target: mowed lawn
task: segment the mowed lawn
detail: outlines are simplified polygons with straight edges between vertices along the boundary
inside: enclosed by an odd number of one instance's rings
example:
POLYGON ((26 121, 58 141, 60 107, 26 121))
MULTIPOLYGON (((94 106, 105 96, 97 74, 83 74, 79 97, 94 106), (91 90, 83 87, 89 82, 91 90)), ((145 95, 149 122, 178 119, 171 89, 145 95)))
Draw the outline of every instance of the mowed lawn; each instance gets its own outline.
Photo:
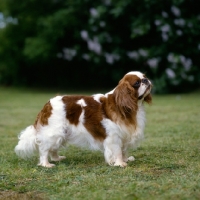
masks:
POLYGON ((146 109, 147 123, 145 131, 145 139, 141 145, 136 151, 130 150, 130 155, 134 155, 136 159, 134 162, 130 162, 126 168, 114 167, 108 166, 104 160, 103 154, 99 152, 76 148, 71 146, 61 150, 61 154, 66 156, 67 159, 56 164, 56 167, 50 169, 37 166, 38 158, 35 157, 29 160, 23 160, 17 157, 14 152, 14 148, 18 141, 17 136, 21 130, 33 123, 37 114, 46 102, 52 97, 60 92, 29 91, 28 89, 5 88, 0 87, 0 199, 42 199, 69 200, 73 199, 98 200, 104 199, 107 200, 125 200, 144 199, 173 200, 182 199, 187 200, 200 199, 200 93, 192 93, 190 94, 153 96, 153 102, 152 106, 146 105, 146 109))

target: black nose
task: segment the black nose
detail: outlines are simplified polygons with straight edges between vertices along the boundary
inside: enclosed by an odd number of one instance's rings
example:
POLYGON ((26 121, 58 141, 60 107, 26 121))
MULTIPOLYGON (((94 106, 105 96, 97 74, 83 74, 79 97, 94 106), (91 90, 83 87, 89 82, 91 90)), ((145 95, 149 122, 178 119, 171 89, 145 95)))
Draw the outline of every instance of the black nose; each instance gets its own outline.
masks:
POLYGON ((143 78, 141 82, 147 85, 149 84, 149 82, 147 78, 144 78, 144 80, 143 78))

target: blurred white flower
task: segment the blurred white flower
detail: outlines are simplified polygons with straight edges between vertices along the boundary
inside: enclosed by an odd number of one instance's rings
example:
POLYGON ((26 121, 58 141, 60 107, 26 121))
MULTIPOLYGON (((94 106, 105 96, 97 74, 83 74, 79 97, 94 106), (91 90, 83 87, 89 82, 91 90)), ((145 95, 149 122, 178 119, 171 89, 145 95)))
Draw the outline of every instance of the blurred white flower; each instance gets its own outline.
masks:
POLYGON ((178 61, 174 54, 173 53, 169 53, 167 57, 167 60, 171 63, 177 63, 178 61))
POLYGON ((189 71, 191 69, 192 65, 192 61, 190 58, 186 58, 184 55, 180 55, 176 56, 178 55, 175 56, 173 53, 169 53, 171 54, 168 54, 167 58, 168 62, 175 64, 174 67, 175 69, 176 64, 179 63, 183 66, 185 71, 189 71))
POLYGON ((135 34, 140 35, 144 32, 143 31, 141 28, 135 28, 133 31, 135 34))
POLYGON ((161 35, 164 42, 168 40, 169 36, 168 37, 168 32, 169 32, 171 28, 170 28, 169 24, 166 24, 160 27, 160 28, 162 32, 162 34, 161 35))
POLYGON ((160 60, 159 58, 154 58, 147 60, 147 62, 150 67, 151 68, 156 69, 160 60))
POLYGON ((185 63, 184 64, 185 69, 188 71, 191 69, 192 64, 192 60, 189 58, 187 58, 185 63))
POLYGON ((167 76, 172 79, 176 77, 175 73, 172 69, 168 68, 167 67, 166 72, 167 76))
POLYGON ((180 61, 184 67, 185 71, 189 71, 191 69, 192 65, 192 60, 189 58, 187 58, 182 55, 180 57, 180 61))
POLYGON ((95 18, 96 17, 98 16, 98 11, 94 8, 90 8, 90 12, 91 16, 95 18))
POLYGON ((168 18, 168 13, 164 11, 162 11, 162 15, 164 18, 168 18))
POLYGON ((83 59, 88 60, 90 60, 90 56, 88 54, 84 54, 82 55, 83 59))
POLYGON ((105 33, 104 36, 107 42, 110 43, 112 42, 112 37, 107 33, 105 33))
POLYGON ((180 54, 180 59, 181 63, 184 63, 186 60, 185 56, 181 55, 180 54))
POLYGON ((162 26, 161 29, 162 32, 169 32, 170 30, 170 26, 167 24, 166 24, 162 26))
POLYGON ((167 59, 169 62, 173 62, 174 61, 173 56, 173 54, 171 52, 169 55, 168 53, 167 59))
POLYGON ((89 39, 87 42, 88 45, 88 49, 95 52, 97 54, 101 54, 101 46, 99 42, 98 43, 98 38, 96 37, 95 36, 93 40, 89 39))
POLYGON ((176 33, 176 34, 180 36, 184 33, 180 30, 177 30, 176 33))
POLYGON ((6 23, 4 21, 0 21, 0 28, 2 28, 2 29, 6 27, 6 23))
POLYGON ((148 56, 148 52, 147 51, 143 49, 139 49, 138 52, 141 56, 146 57, 148 56))
POLYGON ((162 37, 163 41, 167 41, 169 37, 167 33, 163 32, 162 35, 162 37))
POLYGON ((0 20, 3 20, 4 18, 4 16, 2 12, 0 12, 0 20))
POLYGON ((1 29, 5 28, 8 23, 14 24, 14 25, 18 24, 18 19, 16 18, 14 18, 10 16, 5 18, 2 12, 0 12, 0 29, 3 28, 1 29))
POLYGON ((179 8, 175 6, 173 6, 171 7, 171 11, 176 17, 177 15, 177 17, 181 15, 181 12, 179 8))
POLYGON ((117 54, 115 54, 105 53, 104 55, 106 59, 106 62, 110 64, 113 64, 115 60, 119 60, 120 58, 121 57, 117 54))
POLYGON ((156 26, 157 26, 161 25, 161 21, 159 20, 155 20, 154 22, 156 26))
POLYGON ((182 26, 182 28, 185 24, 185 20, 181 18, 179 19, 175 19, 174 22, 175 25, 182 26))
POLYGON ((105 21, 100 21, 99 25, 101 26, 99 27, 105 27, 106 24, 105 21))
POLYGON ((103 0, 104 4, 106 5, 110 5, 111 4, 111 0, 103 0))
POLYGON ((76 52, 77 54, 76 50, 68 48, 64 48, 63 51, 64 55, 63 56, 64 59, 68 60, 72 60, 75 55, 76 57, 76 52))
POLYGON ((127 56, 132 59, 136 60, 140 57, 137 51, 133 51, 131 52, 127 52, 127 56))
POLYGON ((85 40, 88 40, 89 39, 88 34, 89 33, 85 30, 82 30, 80 33, 82 38, 85 40))

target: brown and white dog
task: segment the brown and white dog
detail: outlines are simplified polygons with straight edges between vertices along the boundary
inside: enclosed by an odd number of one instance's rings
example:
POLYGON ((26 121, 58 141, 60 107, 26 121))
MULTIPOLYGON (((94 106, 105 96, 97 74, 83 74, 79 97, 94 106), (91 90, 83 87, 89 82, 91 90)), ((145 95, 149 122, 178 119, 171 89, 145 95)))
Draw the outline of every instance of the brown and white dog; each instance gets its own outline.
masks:
POLYGON ((39 151, 40 159, 39 165, 46 167, 51 167, 55 165, 48 162, 49 155, 52 161, 59 161, 65 159, 64 155, 59 157, 58 152, 59 148, 66 144, 71 144, 84 147, 89 147, 90 149, 103 151, 106 162, 110 165, 125 167, 128 161, 134 161, 134 156, 127 157, 126 152, 129 147, 136 148, 143 137, 143 133, 145 125, 145 114, 143 102, 151 103, 152 98, 150 93, 152 85, 149 79, 143 73, 134 71, 128 73, 120 80, 118 85, 112 91, 105 94, 96 94, 92 96, 83 96, 73 95, 57 96, 44 105, 43 109, 40 111, 34 124, 28 127, 19 134, 19 142, 15 149, 16 154, 23 158, 28 158, 35 154, 34 153, 39 151))

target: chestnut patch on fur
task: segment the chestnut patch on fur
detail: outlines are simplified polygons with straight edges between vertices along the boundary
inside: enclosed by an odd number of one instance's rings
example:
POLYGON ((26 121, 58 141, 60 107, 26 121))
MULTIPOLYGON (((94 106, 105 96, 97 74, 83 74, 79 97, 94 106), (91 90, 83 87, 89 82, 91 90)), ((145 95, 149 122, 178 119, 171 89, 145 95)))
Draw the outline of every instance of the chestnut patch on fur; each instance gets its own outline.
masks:
POLYGON ((91 97, 89 96, 64 96, 62 99, 64 104, 66 105, 66 117, 70 122, 71 124, 78 125, 79 121, 79 118, 82 112, 84 111, 84 125, 85 127, 90 133, 94 138, 101 141, 105 139, 106 135, 105 130, 102 125, 101 122, 103 118, 102 115, 102 107, 101 103, 99 103, 91 97), (79 100, 82 100, 81 99, 85 100, 86 106, 82 106, 76 102, 79 100))
POLYGON ((85 111, 85 124, 84 124, 87 130, 92 134, 94 138, 100 140, 104 140, 106 137, 105 129, 104 128, 101 123, 101 122, 103 118, 102 108, 102 104, 97 102, 97 101, 92 98, 94 97, 85 97, 84 99, 86 103, 89 106, 84 107, 85 111))
POLYGON ((71 124, 78 125, 79 121, 79 118, 81 114, 82 110, 81 105, 77 104, 77 101, 81 99, 81 96, 64 96, 62 99, 63 103, 67 106, 65 107, 66 111, 66 117, 69 121, 71 124))
POLYGON ((39 112, 35 121, 34 126, 36 128, 38 123, 40 123, 42 126, 47 125, 48 125, 48 118, 51 116, 52 112, 52 107, 50 103, 50 101, 48 101, 44 106, 42 110, 41 109, 40 114, 39 112))

